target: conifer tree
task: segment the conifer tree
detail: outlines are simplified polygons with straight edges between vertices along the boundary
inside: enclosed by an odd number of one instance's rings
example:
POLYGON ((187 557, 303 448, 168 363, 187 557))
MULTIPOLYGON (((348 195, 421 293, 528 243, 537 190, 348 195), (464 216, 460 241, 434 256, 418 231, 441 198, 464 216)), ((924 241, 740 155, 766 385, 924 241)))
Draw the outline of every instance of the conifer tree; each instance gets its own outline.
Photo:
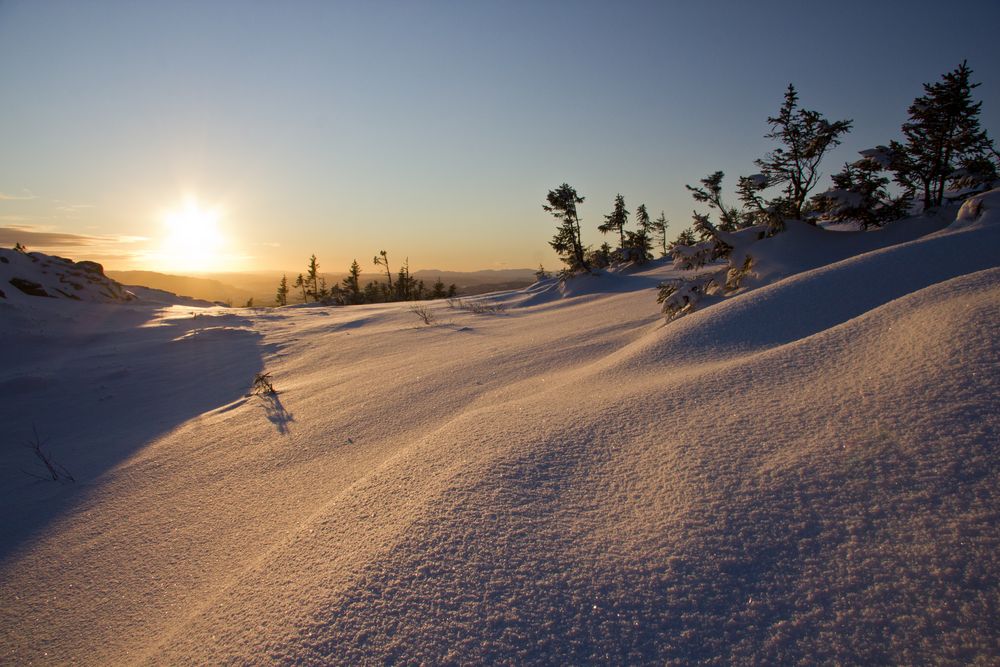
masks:
POLYGON ((707 203, 709 207, 716 210, 719 216, 718 228, 723 231, 735 231, 743 226, 739 211, 734 207, 729 207, 724 204, 721 194, 724 172, 717 171, 699 180, 701 185, 697 187, 685 185, 697 202, 707 203))
POLYGON ((408 268, 408 257, 406 257, 398 273, 396 286, 395 299, 405 301, 414 299, 417 284, 416 280, 411 275, 408 268))
POLYGON ((680 232, 678 236, 674 241, 670 243, 670 248, 680 245, 689 246, 694 245, 697 241, 694 230, 691 228, 686 228, 680 232))
POLYGON ((651 259, 652 242, 651 235, 652 223, 649 217, 645 204, 640 204, 636 210, 637 231, 627 230, 625 234, 625 242, 622 259, 632 261, 641 264, 651 259))
POLYGON ((457 285, 453 283, 453 284, 449 285, 447 296, 448 298, 452 298, 456 296, 457 294, 457 285))
POLYGON ((845 164, 841 172, 832 176, 833 188, 812 197, 813 206, 821 220, 835 222, 855 221, 864 229, 881 226, 887 222, 904 217, 911 201, 908 196, 892 197, 887 188, 889 181, 888 177, 881 175, 882 168, 876 161, 866 158, 851 164, 845 164))
POLYGON ((360 275, 362 271, 360 266, 355 258, 349 270, 349 275, 343 281, 344 289, 346 290, 348 302, 356 304, 361 302, 361 298, 360 275))
POLYGON ((306 280, 301 272, 297 277, 293 285, 294 287, 302 289, 302 298, 304 304, 307 301, 306 280))
POLYGON ((754 163, 762 170, 760 175, 740 179, 740 192, 746 206, 769 215, 773 226, 781 228, 783 218, 802 219, 807 197, 820 178, 818 167, 824 155, 840 143, 839 137, 851 129, 852 120, 829 122, 819 112, 800 108, 798 104, 798 96, 793 85, 789 83, 783 104, 777 116, 767 118, 772 131, 763 136, 782 144, 754 163), (783 186, 783 195, 765 204, 755 193, 772 186, 783 186))
POLYGON ((992 141, 980 126, 979 115, 982 103, 972 101, 972 90, 981 84, 970 82, 972 71, 964 60, 958 68, 943 75, 941 81, 931 84, 924 84, 924 95, 915 99, 908 109, 909 119, 902 126, 905 143, 894 141, 890 144, 896 181, 910 193, 921 196, 924 210, 941 205, 947 182, 956 177, 956 168, 962 168, 961 176, 976 175, 970 180, 984 182, 996 178, 995 152, 992 141))
POLYGON ((612 248, 607 242, 603 242, 596 250, 588 249, 585 256, 589 265, 593 268, 604 268, 610 265, 612 261, 614 253, 612 248))
POLYGON ((668 243, 666 233, 669 223, 665 216, 665 212, 661 210, 661 215, 650 224, 655 235, 654 240, 661 245, 661 257, 666 257, 668 254, 668 243))
POLYGON ((281 306, 287 305, 288 287, 287 280, 287 276, 283 275, 276 292, 276 305, 281 306))
POLYGON ((436 299, 443 298, 447 296, 447 291, 446 286, 443 282, 439 276, 437 280, 432 287, 431 298, 436 299))
POLYGON ((549 212, 561 222, 550 244, 566 265, 569 271, 582 270, 589 272, 590 268, 585 257, 585 251, 582 241, 580 222, 577 210, 577 204, 583 203, 585 198, 578 195, 575 189, 565 183, 550 191, 547 196, 548 205, 543 205, 543 210, 549 212))
POLYGON ((636 223, 639 229, 648 233, 651 228, 652 223, 648 213, 646 205, 643 203, 638 206, 635 211, 636 219, 636 223))
POLYGON ((377 303, 384 300, 385 293, 383 287, 383 285, 375 281, 370 281, 365 286, 363 292, 363 299, 365 303, 377 303))
POLYGON ((319 267, 315 253, 310 258, 309 264, 307 269, 306 280, 307 287, 306 292, 315 300, 319 300, 319 278, 318 271, 319 267))
POLYGON ((605 222, 597 228, 604 234, 611 232, 619 232, 620 240, 619 248, 625 248, 625 232, 624 228, 627 223, 629 212, 626 208, 623 196, 619 193, 615 198, 612 212, 605 216, 605 222))

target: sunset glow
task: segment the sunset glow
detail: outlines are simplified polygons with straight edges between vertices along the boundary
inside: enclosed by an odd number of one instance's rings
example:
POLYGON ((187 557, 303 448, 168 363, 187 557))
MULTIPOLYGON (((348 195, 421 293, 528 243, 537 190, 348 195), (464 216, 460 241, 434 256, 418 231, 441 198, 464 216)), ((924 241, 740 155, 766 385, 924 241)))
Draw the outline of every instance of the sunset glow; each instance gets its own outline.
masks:
POLYGON ((161 270, 206 272, 224 270, 231 264, 231 258, 226 255, 227 241, 220 227, 221 211, 216 208, 204 208, 194 198, 185 201, 183 205, 167 212, 163 215, 164 237, 159 249, 150 256, 151 262, 159 266, 161 270))

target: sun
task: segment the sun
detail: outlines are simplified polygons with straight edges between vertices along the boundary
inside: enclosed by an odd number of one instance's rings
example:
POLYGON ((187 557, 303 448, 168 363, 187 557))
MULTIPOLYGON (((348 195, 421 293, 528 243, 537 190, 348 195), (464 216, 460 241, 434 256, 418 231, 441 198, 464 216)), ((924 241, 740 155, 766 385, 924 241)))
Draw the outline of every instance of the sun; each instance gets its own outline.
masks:
POLYGON ((227 258, 224 253, 226 242, 219 225, 222 215, 220 210, 202 207, 195 199, 187 199, 183 205, 164 214, 162 219, 166 231, 156 258, 161 266, 174 270, 199 271, 217 271, 224 268, 227 258))

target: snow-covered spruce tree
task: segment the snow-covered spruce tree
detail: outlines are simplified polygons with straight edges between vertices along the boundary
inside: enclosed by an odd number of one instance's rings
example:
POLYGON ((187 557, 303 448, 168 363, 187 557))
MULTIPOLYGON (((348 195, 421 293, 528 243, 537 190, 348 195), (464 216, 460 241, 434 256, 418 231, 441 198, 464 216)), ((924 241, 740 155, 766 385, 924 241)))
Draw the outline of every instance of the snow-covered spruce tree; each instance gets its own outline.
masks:
POLYGON ((979 117, 982 102, 972 102, 972 90, 981 84, 970 82, 972 71, 964 60, 958 68, 943 75, 941 81, 924 85, 924 95, 915 99, 908 109, 909 119, 901 126, 905 142, 892 141, 890 148, 895 159, 892 168, 897 183, 916 197, 921 197, 924 210, 942 205, 947 183, 961 179, 961 186, 985 185, 997 178, 997 155, 992 141, 980 126, 979 117))
POLYGON ((840 136, 850 131, 852 120, 827 121, 820 112, 799 107, 797 94, 793 85, 789 84, 784 101, 777 116, 767 118, 771 129, 764 137, 776 141, 781 145, 755 162, 761 173, 753 176, 741 178, 738 189, 745 206, 759 222, 767 222, 776 230, 782 228, 784 218, 803 219, 803 212, 810 192, 818 182, 820 175, 818 168, 823 156, 831 149, 840 144, 840 136), (762 190, 776 186, 782 187, 782 194, 766 202, 761 195, 762 190))
POLYGON ((614 252, 609 243, 605 242, 596 249, 587 249, 585 255, 586 260, 591 268, 599 269, 607 267, 611 264, 614 256, 614 252))
POLYGON ((720 221, 717 227, 711 223, 709 216, 693 211, 693 231, 698 234, 701 243, 674 244, 672 250, 675 266, 684 269, 697 268, 708 262, 727 257, 733 247, 722 239, 718 232, 732 232, 750 225, 735 207, 727 207, 721 199, 722 182, 725 175, 721 170, 700 179, 701 186, 685 186, 691 193, 696 202, 706 203, 717 212, 720 221))
POLYGON ((739 288, 742 280, 752 270, 753 260, 747 249, 764 235, 764 227, 749 228, 736 209, 726 207, 721 199, 723 172, 716 172, 701 180, 702 187, 686 186, 696 201, 706 203, 717 211, 729 229, 713 224, 708 214, 693 212, 694 226, 681 235, 671 248, 675 268, 691 270, 700 268, 721 258, 728 259, 727 264, 689 278, 668 280, 660 285, 658 299, 668 320, 693 311, 704 296, 722 294, 739 288), (695 233, 700 237, 701 242, 694 242, 695 233))
POLYGON ((695 269, 704 267, 718 247, 725 250, 726 264, 684 279, 673 279, 660 283, 657 302, 662 304, 662 310, 668 321, 693 311, 704 296, 721 295, 739 288, 743 279, 752 271, 753 261, 748 248, 765 236, 764 227, 749 227, 732 232, 722 231, 712 224, 707 215, 695 213, 695 230, 686 230, 684 241, 693 241, 695 231, 707 239, 698 243, 683 244, 676 241, 671 250, 674 256, 674 267, 684 269, 695 269))
POLYGON ((689 246, 699 242, 692 227, 688 227, 679 233, 675 240, 671 241, 667 246, 668 252, 672 252, 674 248, 680 245, 685 245, 689 246))
POLYGON ((699 180, 701 185, 697 187, 685 185, 697 202, 706 203, 712 208, 716 210, 719 216, 719 228, 723 231, 735 231, 745 226, 744 221, 738 209, 734 207, 729 207, 724 204, 721 197, 722 183, 724 172, 717 171, 699 180))
POLYGON ((598 227, 599 231, 603 234, 615 232, 619 233, 620 237, 620 241, 619 248, 625 248, 625 228, 630 213, 625 207, 624 197, 619 193, 615 198, 612 212, 605 216, 605 222, 598 227))
POLYGON ((543 204, 543 210, 549 212, 561 222, 550 244, 566 265, 566 272, 571 273, 582 270, 589 273, 590 269, 585 257, 585 249, 582 243, 580 221, 577 210, 577 205, 584 202, 585 198, 578 195, 575 189, 565 182, 555 189, 548 192, 547 199, 548 204, 543 204))
POLYGON ((879 227, 888 222, 904 217, 909 209, 910 199, 906 194, 894 198, 888 191, 889 178, 881 173, 883 169, 882 162, 875 157, 879 149, 862 151, 863 158, 851 164, 845 164, 841 172, 832 176, 833 187, 812 197, 812 209, 818 216, 819 221, 834 222, 856 222, 863 229, 879 227))

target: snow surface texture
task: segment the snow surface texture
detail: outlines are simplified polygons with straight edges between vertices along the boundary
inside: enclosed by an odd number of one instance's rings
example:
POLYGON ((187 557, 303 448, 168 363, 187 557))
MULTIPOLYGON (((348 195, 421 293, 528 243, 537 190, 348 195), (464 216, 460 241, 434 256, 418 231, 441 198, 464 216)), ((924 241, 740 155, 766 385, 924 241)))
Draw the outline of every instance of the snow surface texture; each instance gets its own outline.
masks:
POLYGON ((645 663, 777 664, 992 663, 1000 656, 997 432, 1000 422, 997 324, 1000 311, 1000 194, 991 193, 963 206, 953 226, 786 276, 664 326, 655 301, 655 284, 673 273, 661 265, 626 275, 609 273, 561 288, 554 281, 486 298, 509 305, 503 314, 477 314, 430 303, 437 323, 424 326, 404 304, 256 311, 173 307, 165 310, 39 299, 0 310, 5 445, 0 472, 0 661, 102 664, 645 663), (32 423, 52 457, 75 474, 75 485, 38 481, 19 472, 32 469, 32 423), (246 396, 255 372, 270 371, 277 395, 246 396))

